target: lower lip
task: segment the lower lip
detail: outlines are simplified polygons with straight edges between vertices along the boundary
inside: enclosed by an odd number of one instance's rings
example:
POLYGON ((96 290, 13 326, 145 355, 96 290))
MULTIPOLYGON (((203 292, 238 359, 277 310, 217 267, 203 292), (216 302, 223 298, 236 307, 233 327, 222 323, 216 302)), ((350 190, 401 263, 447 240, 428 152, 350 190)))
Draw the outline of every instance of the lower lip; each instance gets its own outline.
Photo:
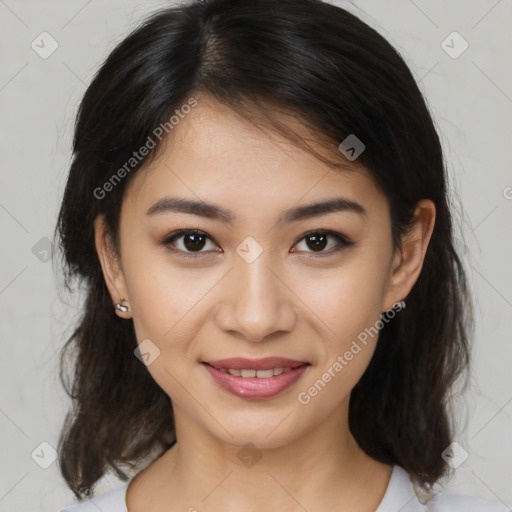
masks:
POLYGON ((249 399, 263 399, 272 397, 282 392, 294 384, 306 370, 309 365, 302 365, 280 375, 267 378, 260 378, 256 377, 252 378, 238 377, 219 370, 203 362, 203 365, 217 383, 224 389, 236 396, 249 399))

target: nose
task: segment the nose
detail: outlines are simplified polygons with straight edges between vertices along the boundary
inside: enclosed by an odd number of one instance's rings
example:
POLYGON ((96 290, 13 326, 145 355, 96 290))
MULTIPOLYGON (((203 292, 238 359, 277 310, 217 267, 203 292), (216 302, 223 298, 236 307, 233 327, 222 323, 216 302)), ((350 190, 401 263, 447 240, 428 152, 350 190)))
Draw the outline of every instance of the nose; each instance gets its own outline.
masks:
POLYGON ((235 266, 227 275, 223 285, 223 299, 215 310, 215 319, 218 326, 223 330, 242 339, 253 342, 259 342, 277 335, 292 331, 296 322, 296 315, 293 299, 293 293, 278 273, 269 266, 269 261, 263 257, 264 252, 256 261, 248 263, 241 258, 236 258, 235 266))

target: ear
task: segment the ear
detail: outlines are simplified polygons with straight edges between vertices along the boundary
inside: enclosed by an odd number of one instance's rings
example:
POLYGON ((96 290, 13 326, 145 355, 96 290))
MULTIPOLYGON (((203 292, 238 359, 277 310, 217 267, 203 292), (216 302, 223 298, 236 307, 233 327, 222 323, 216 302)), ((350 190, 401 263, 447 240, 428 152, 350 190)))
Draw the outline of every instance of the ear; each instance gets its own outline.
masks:
POLYGON ((127 289, 119 258, 114 248, 111 238, 107 233, 104 216, 99 214, 94 221, 95 241, 95 245, 102 269, 103 275, 112 300, 114 310, 116 314, 122 318, 129 319, 131 315, 130 311, 125 312, 115 309, 115 304, 121 301, 123 305, 129 306, 127 289))
POLYGON ((424 199, 417 203, 414 215, 415 219, 413 225, 410 229, 402 238, 402 249, 396 252, 394 256, 390 273, 384 304, 386 310, 392 308, 394 304, 403 299, 408 295, 416 282, 421 272, 426 251, 434 228, 436 211, 434 203, 430 200, 424 199))

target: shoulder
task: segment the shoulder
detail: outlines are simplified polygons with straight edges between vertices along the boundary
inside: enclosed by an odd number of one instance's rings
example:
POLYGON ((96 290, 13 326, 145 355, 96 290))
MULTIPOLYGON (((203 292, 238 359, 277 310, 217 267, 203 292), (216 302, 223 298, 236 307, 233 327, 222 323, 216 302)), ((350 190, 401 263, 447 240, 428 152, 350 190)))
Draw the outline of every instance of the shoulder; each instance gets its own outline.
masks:
POLYGON ((402 512, 512 512, 509 508, 501 502, 497 501, 486 500, 472 496, 443 492, 436 494, 427 501, 424 501, 424 495, 419 491, 417 492, 407 472, 400 466, 394 465, 393 469, 386 493, 376 512, 395 512, 399 510, 402 512))
POLYGON ((99 509, 103 512, 127 512, 126 503, 126 491, 130 481, 112 490, 91 499, 85 502, 60 510, 59 512, 98 512, 99 509))
POLYGON ((500 502, 496 501, 486 500, 472 496, 449 493, 442 493, 434 496, 431 500, 426 503, 426 510, 429 512, 464 512, 468 511, 475 512, 510 512, 509 508, 500 502))

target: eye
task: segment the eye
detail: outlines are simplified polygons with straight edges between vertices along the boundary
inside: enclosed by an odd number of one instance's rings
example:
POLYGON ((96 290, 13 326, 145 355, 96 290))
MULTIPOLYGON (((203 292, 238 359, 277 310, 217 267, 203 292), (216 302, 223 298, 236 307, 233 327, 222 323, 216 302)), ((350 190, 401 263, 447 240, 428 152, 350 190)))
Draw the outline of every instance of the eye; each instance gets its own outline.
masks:
MULTIPOLYGON (((213 242, 209 235, 197 229, 183 229, 173 233, 162 241, 162 244, 166 246, 170 250, 186 257, 196 257, 196 253, 207 252, 201 250, 207 245, 207 241, 213 242), (174 242, 181 239, 183 240, 175 244, 174 242)), ((216 252, 222 252, 215 249, 216 252)), ((212 245, 216 248, 215 244, 212 245)))
MULTIPOLYGON (((313 249, 312 252, 306 251, 309 254, 314 254, 322 257, 331 255, 340 251, 346 247, 353 245, 355 244, 339 233, 328 230, 317 230, 315 231, 311 231, 302 236, 294 245, 295 245, 299 242, 304 241, 305 246, 313 249), (339 243, 332 245, 330 245, 329 250, 323 250, 329 245, 328 240, 333 239, 339 243)), ((294 250, 293 252, 298 252, 294 250)))
MULTIPOLYGON (((175 232, 165 238, 161 243, 173 252, 185 257, 199 257, 202 253, 209 252, 201 250, 207 246, 208 241, 212 243, 214 252, 223 252, 215 248, 217 246, 209 235, 202 231, 195 229, 183 229, 175 232)), ((307 233, 295 242, 294 246, 303 240, 306 246, 313 249, 311 252, 304 251, 310 255, 313 254, 316 256, 329 256, 347 247, 355 244, 339 233, 328 230, 315 230, 307 233), (338 242, 332 249, 332 243, 328 251, 324 250, 329 245, 328 240, 333 239, 338 242)), ((292 252, 298 252, 297 250, 292 248, 292 252)))

